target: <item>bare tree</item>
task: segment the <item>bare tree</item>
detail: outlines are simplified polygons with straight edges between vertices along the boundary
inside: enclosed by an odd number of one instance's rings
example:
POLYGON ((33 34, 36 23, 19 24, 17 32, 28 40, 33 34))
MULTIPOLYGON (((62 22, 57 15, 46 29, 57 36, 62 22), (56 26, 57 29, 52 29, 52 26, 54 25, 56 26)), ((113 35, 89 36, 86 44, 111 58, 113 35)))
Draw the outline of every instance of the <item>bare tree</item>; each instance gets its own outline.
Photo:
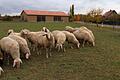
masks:
POLYGON ((93 17, 93 20, 91 21, 96 22, 98 28, 98 23, 102 21, 102 15, 101 17, 103 10, 104 9, 96 8, 98 9, 93 9, 88 12, 87 15, 93 17))

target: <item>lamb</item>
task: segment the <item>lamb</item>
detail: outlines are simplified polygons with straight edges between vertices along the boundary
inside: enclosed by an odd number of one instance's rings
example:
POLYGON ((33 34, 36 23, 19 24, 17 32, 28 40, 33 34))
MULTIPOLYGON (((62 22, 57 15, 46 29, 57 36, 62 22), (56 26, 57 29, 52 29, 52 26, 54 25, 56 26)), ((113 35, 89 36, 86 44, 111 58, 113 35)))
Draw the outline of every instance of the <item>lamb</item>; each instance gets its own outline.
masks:
MULTIPOLYGON (((19 46, 18 42, 8 37, 5 37, 1 39, 0 42, 0 48, 5 54, 6 52, 6 56, 12 55, 10 56, 14 59, 13 66, 14 68, 16 66, 18 69, 20 67, 20 63, 22 63, 22 60, 20 58, 19 46)), ((8 58, 8 60, 9 60, 9 59, 8 58)))
POLYGON ((86 41, 91 44, 93 45, 91 46, 95 46, 95 44, 94 40, 88 31, 84 30, 80 31, 81 30, 77 30, 73 32, 73 33, 79 41, 83 40, 83 46, 82 44, 83 48, 86 41))
POLYGON ((61 50, 65 51, 65 48, 63 46, 66 40, 66 36, 62 31, 56 30, 54 31, 52 31, 52 33, 55 39, 56 49, 57 47, 59 52, 61 50))
MULTIPOLYGON (((80 44, 78 40, 76 38, 74 34, 67 31, 61 31, 66 35, 66 39, 68 42, 69 43, 75 44, 77 47, 78 49, 80 45, 80 44)), ((71 47, 72 49, 72 46, 71 47)))
POLYGON ((29 59, 30 54, 31 55, 30 51, 28 47, 27 41, 23 38, 14 34, 11 34, 7 37, 11 37, 9 38, 13 39, 18 42, 20 48, 20 52, 24 54, 22 55, 25 55, 25 58, 28 59, 29 59))

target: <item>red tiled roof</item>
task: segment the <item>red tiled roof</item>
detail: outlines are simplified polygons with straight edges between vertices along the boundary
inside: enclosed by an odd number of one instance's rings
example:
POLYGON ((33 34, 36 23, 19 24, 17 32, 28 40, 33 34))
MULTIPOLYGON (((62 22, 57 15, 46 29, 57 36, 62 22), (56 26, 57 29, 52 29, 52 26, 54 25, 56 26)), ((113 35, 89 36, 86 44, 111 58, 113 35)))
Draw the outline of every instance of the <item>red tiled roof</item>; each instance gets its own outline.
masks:
POLYGON ((24 14, 31 15, 43 15, 56 16, 69 16, 69 15, 63 12, 51 11, 45 11, 33 10, 23 10, 21 14, 24 12, 26 13, 24 14))

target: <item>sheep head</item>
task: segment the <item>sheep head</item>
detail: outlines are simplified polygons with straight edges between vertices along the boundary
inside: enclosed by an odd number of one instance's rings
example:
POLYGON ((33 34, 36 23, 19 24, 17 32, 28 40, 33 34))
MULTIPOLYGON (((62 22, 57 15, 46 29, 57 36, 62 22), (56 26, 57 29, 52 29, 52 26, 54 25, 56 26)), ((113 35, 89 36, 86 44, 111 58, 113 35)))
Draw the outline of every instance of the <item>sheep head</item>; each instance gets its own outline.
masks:
POLYGON ((22 37, 26 39, 26 35, 30 32, 28 29, 22 29, 24 30, 20 30, 22 31, 20 32, 22 37))
POLYGON ((26 35, 30 32, 28 29, 23 29, 22 31, 21 29, 21 34, 26 35))
POLYGON ((45 27, 44 28, 43 26, 42 31, 46 32, 50 32, 50 30, 45 27))
POLYGON ((19 68, 20 67, 20 63, 22 63, 22 60, 19 58, 17 58, 14 60, 13 67, 17 66, 15 67, 19 68))
POLYGON ((29 60, 29 58, 31 54, 29 48, 28 51, 25 56, 27 60, 28 58, 29 60))
POLYGON ((13 29, 9 29, 7 33, 7 35, 9 35, 14 32, 13 29))

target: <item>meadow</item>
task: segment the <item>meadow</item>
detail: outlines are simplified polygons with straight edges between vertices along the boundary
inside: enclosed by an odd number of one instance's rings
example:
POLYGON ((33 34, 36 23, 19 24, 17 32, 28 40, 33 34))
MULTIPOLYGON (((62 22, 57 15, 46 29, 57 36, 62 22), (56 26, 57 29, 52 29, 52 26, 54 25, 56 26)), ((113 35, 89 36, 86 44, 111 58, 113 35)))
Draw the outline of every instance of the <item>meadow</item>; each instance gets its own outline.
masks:
POLYGON ((43 23, 45 22, 39 23, 17 22, 0 22, 0 38, 1 38, 8 35, 7 34, 8 29, 13 29, 17 32, 18 32, 22 29, 26 28, 32 31, 38 31, 44 26, 50 29, 51 31, 56 29, 60 30, 64 30, 65 26, 70 25, 68 26, 76 27, 85 26, 93 31, 94 34, 96 39, 96 45, 95 47, 85 46, 84 48, 82 47, 78 49, 71 49, 66 45, 66 52, 64 53, 55 51, 52 51, 52 57, 46 59, 44 52, 43 53, 43 54, 38 56, 35 51, 30 53, 32 54, 30 60, 21 59, 23 60, 23 64, 21 65, 20 69, 12 68, 12 65, 8 66, 3 66, 4 71, 5 71, 0 78, 0 80, 119 80, 120 78, 120 29, 113 30, 112 28, 108 27, 104 27, 100 28, 90 24, 84 23, 58 23, 60 22, 52 23, 43 23))

